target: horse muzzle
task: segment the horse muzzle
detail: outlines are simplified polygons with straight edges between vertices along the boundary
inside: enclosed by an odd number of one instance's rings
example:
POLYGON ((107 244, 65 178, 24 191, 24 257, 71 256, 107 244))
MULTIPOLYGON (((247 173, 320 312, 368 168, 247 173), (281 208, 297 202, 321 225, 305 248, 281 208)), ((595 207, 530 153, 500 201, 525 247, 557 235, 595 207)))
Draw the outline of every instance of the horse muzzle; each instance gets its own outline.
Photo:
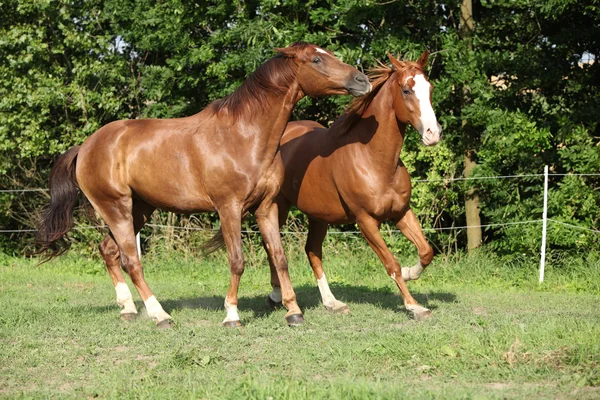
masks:
POLYGON ((356 97, 362 96, 370 92, 372 88, 371 84, 368 77, 364 74, 360 72, 357 72, 350 81, 346 84, 346 88, 350 94, 356 97))
POLYGON ((421 134, 423 143, 427 146, 432 146, 436 144, 441 140, 442 136, 442 129, 438 122, 435 128, 428 128, 422 135, 421 134))

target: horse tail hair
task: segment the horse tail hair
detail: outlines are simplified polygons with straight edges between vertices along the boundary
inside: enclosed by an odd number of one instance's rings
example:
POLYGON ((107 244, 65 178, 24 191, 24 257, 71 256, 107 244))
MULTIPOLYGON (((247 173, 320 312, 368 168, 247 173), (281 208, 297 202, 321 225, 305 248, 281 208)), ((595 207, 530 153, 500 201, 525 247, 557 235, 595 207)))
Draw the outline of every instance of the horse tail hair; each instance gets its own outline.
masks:
POLYGON ((219 229, 215 235, 210 239, 204 243, 201 247, 203 255, 206 256, 223 248, 226 246, 223 235, 222 230, 223 229, 219 229))
MULTIPOLYGON (((203 244, 201 247, 203 255, 206 256, 219 250, 226 247, 226 245, 221 227, 214 236, 203 244)), ((243 221, 249 214, 249 212, 245 212, 242 216, 243 221)))
POLYGON ((50 202, 43 211, 38 226, 36 237, 36 243, 39 249, 33 254, 42 255, 42 263, 50 260, 66 252, 70 246, 66 236, 73 226, 73 213, 79 197, 79 188, 75 174, 76 161, 81 146, 75 146, 60 156, 52 167, 49 180, 50 194, 50 202))

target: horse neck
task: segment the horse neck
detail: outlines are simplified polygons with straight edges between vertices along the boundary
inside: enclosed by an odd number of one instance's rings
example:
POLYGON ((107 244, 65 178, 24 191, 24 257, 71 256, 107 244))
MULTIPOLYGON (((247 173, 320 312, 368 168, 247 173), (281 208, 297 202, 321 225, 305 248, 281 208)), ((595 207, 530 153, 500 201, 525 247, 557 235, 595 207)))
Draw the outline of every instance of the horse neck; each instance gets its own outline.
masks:
POLYGON ((403 144, 406 130, 406 124, 400 122, 397 118, 394 111, 392 89, 393 82, 388 80, 374 98, 353 130, 358 133, 360 142, 365 144, 365 150, 370 153, 371 158, 379 165, 392 171, 395 171, 403 144))
POLYGON ((250 115, 250 119, 259 127, 260 133, 256 138, 259 143, 257 149, 262 155, 275 157, 278 148, 286 126, 290 119, 294 108, 297 103, 303 96, 298 85, 294 84, 288 90, 284 96, 278 95, 270 95, 262 112, 255 113, 250 115))
MULTIPOLYGON (((276 156, 284 130, 291 116, 296 103, 303 97, 303 95, 298 84, 295 81, 287 90, 284 95, 280 94, 268 94, 265 101, 261 102, 261 106, 250 104, 234 125, 238 127, 230 132, 234 135, 237 134, 239 142, 252 143, 251 148, 253 153, 261 160, 263 164, 270 164, 276 156)), ((237 141, 236 137, 231 140, 237 141)))

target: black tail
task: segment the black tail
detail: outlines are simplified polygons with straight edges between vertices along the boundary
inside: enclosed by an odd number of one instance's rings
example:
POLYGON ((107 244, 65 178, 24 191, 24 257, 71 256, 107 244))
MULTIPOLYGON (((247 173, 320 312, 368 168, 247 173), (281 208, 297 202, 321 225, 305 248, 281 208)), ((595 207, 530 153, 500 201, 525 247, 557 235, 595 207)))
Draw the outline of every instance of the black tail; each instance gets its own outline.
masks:
MULTIPOLYGON (((202 252, 205 255, 207 255, 217 251, 227 246, 226 245, 221 228, 219 230, 212 238, 207 241, 201 246, 202 252)), ((242 221, 250 214, 247 210, 242 216, 242 221)))
POLYGON ((38 231, 36 237, 36 241, 39 248, 35 253, 44 256, 42 262, 45 262, 64 253, 70 247, 70 243, 66 239, 66 235, 72 227, 73 223, 73 212, 78 200, 79 190, 75 175, 75 171, 76 161, 80 146, 75 146, 60 156, 51 170, 49 182, 50 190, 50 203, 43 211, 41 219, 38 224, 38 231))

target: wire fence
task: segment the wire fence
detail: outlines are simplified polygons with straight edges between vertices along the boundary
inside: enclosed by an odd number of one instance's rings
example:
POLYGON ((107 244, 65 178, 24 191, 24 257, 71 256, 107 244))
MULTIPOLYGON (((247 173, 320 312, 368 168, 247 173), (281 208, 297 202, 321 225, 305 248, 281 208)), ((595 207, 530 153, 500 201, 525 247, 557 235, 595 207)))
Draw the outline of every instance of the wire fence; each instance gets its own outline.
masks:
MULTIPOLYGON (((459 230, 473 228, 489 228, 542 223, 542 240, 540 252, 540 259, 539 282, 543 283, 544 275, 546 251, 547 222, 558 224, 572 229, 583 230, 598 234, 600 230, 589 227, 572 224, 547 217, 548 205, 548 186, 549 178, 558 177, 593 177, 600 176, 600 174, 549 174, 549 168, 545 165, 544 174, 529 174, 494 176, 464 177, 446 177, 430 179, 421 179, 411 180, 415 183, 425 183, 486 180, 517 179, 544 177, 543 194, 543 206, 542 219, 523 221, 512 221, 479 225, 454 226, 422 229, 426 232, 459 230)), ((152 228, 164 228, 172 230, 201 231, 216 231, 216 229, 209 229, 201 227, 187 227, 159 224, 145 224, 152 228)), ((0 189, 0 193, 26 193, 31 192, 46 193, 49 189, 41 188, 24 188, 20 189, 0 189)), ((1 229, 0 233, 34 233, 36 229, 1 229)), ((97 229, 108 228, 105 226, 90 226, 81 225, 73 227, 76 230, 97 229)), ((347 235, 361 233, 355 230, 353 231, 329 231, 328 234, 337 235, 347 235)), ((308 234, 305 231, 281 231, 282 234, 308 234)), ((243 230, 242 233, 257 234, 261 232, 254 230, 243 230)), ((138 243, 138 252, 141 256, 140 238, 138 233, 136 238, 138 243)), ((390 233, 401 232, 398 230, 385 230, 390 233)))
MULTIPOLYGON (((460 181, 491 180, 532 178, 545 176, 545 174, 536 174, 504 175, 498 176, 454 177, 448 177, 428 179, 415 179, 411 182, 418 183, 453 182, 460 181)), ((525 221, 511 221, 500 223, 494 223, 479 225, 473 225, 455 226, 431 228, 424 228, 423 232, 431 232, 461 230, 471 228, 490 228, 517 225, 533 224, 542 223, 544 219, 537 219, 525 221)), ((193 231, 215 231, 218 229, 214 229, 199 227, 187 227, 159 224, 145 224, 149 227, 193 231)), ((48 192, 50 189, 42 188, 22 188, 20 189, 0 189, 0 193, 9 193, 48 192)), ((589 231, 595 233, 600 233, 600 230, 567 223, 548 218, 547 221, 575 229, 589 231)), ((555 177, 600 176, 600 174, 583 174, 571 173, 569 174, 549 174, 548 178, 555 177)), ((31 233, 36 232, 36 229, 0 229, 0 233, 31 233)), ((360 234, 359 230, 338 231, 332 230, 328 234, 341 235, 360 234)), ((99 229, 106 228, 106 226, 86 226, 83 225, 72 228, 76 230, 99 229)), ((285 230, 280 232, 283 234, 307 234, 307 232, 285 230)), ((261 232, 254 230, 243 230, 242 233, 251 234, 257 234, 261 232)), ((398 230, 388 230, 389 233, 401 232, 398 230)))

